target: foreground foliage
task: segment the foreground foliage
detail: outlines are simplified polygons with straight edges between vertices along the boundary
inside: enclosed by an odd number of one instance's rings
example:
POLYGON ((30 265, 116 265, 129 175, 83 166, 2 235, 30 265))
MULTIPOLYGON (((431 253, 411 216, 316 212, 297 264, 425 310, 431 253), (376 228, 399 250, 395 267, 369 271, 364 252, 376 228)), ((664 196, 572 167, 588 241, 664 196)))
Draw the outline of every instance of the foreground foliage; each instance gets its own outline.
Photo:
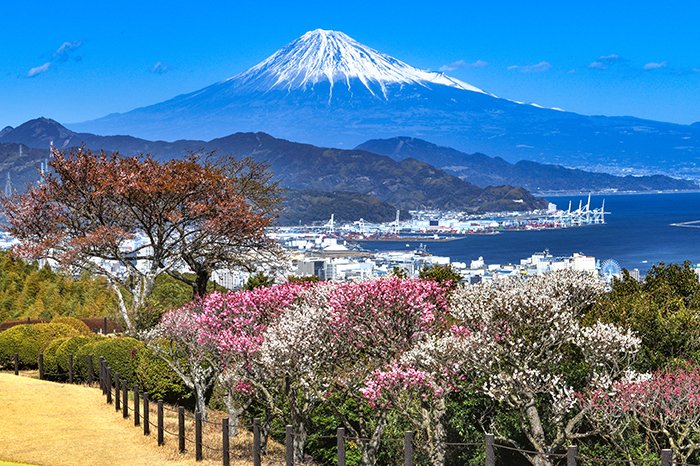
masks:
POLYGON ((503 441, 541 453, 525 457, 534 465, 552 464, 542 455, 559 452, 567 445, 593 434, 586 426, 586 408, 577 403, 576 393, 609 388, 612 384, 629 379, 640 340, 630 331, 602 321, 584 325, 581 321, 603 291, 601 284, 590 275, 563 271, 543 277, 506 279, 499 283, 457 288, 453 281, 391 278, 358 283, 294 283, 212 296, 167 314, 151 335, 152 347, 178 349, 163 356, 174 368, 186 362, 177 372, 197 393, 199 409, 205 409, 204 394, 216 377, 225 389, 230 418, 235 420, 254 403, 263 410, 266 432, 277 417, 294 427, 296 461, 302 461, 307 451, 308 428, 319 421, 315 413, 324 412, 356 438, 359 464, 372 465, 388 459, 384 435, 400 426, 419 431, 421 453, 429 464, 444 464, 447 458, 446 444, 450 424, 448 408, 455 398, 470 399, 499 413, 481 425, 484 430, 498 433, 503 441), (515 428, 502 425, 498 419, 514 421, 515 428))
POLYGON ((660 448, 672 448, 677 461, 697 462, 700 455, 700 372, 693 360, 700 350, 696 327, 698 286, 695 272, 687 265, 655 266, 644 284, 625 276, 607 293, 596 279, 582 273, 561 272, 540 277, 513 278, 490 284, 456 287, 449 281, 391 278, 359 283, 295 282, 230 293, 215 292, 164 315, 158 325, 146 334, 146 347, 133 339, 58 335, 44 350, 48 368, 50 360, 59 374, 61 361, 68 353, 105 355, 114 367, 126 363, 141 386, 163 397, 192 403, 204 413, 211 404, 227 409, 232 431, 240 430, 240 421, 260 416, 264 440, 293 425, 295 461, 312 458, 327 465, 335 463, 335 429, 342 425, 354 440, 347 442, 348 464, 395 464, 402 460, 398 440, 405 430, 415 430, 418 464, 483 465, 483 449, 449 445, 453 443, 483 443, 484 432, 496 433, 498 443, 535 452, 521 453, 497 450, 503 464, 553 465, 550 455, 563 453, 568 445, 577 444, 582 456, 604 458, 641 465, 658 458, 660 448))

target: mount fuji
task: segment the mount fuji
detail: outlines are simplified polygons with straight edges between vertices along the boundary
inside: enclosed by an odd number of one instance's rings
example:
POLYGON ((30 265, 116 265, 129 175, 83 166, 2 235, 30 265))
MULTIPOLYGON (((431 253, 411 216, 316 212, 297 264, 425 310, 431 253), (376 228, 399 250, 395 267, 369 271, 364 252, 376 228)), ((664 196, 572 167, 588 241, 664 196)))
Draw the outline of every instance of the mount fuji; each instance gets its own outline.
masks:
POLYGON ((658 171, 684 176, 697 176, 700 171, 700 126, 665 123, 628 117, 586 116, 498 98, 477 87, 444 74, 419 69, 364 45, 341 32, 317 29, 306 33, 250 69, 206 88, 156 104, 82 123, 68 125, 72 130, 102 134, 126 134, 151 139, 208 139, 236 132, 262 131, 287 139, 329 147, 350 148, 369 139, 382 139, 404 136, 426 139, 467 152, 480 152, 498 156, 510 161, 529 160, 614 172, 629 170, 640 172, 658 171))

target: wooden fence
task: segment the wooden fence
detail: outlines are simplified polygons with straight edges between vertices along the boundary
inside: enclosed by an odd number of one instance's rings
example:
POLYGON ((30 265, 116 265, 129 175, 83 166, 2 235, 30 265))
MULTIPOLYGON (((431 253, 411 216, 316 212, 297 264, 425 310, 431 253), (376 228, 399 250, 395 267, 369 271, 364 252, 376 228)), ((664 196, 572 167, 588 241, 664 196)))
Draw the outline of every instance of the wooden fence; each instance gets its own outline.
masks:
MULTIPOLYGON (((99 371, 95 371, 92 356, 87 356, 87 369, 86 382, 91 383, 97 381, 108 403, 114 405, 116 412, 120 412, 125 420, 133 416, 134 427, 142 428, 144 436, 151 435, 151 427, 156 429, 157 445, 164 446, 166 434, 177 438, 178 450, 181 454, 187 451, 187 443, 194 445, 196 461, 202 461, 204 457, 204 449, 219 456, 224 466, 231 465, 230 431, 229 418, 223 418, 220 422, 220 445, 213 447, 203 442, 203 425, 210 422, 204 420, 199 412, 194 412, 194 438, 188 437, 186 415, 193 416, 182 406, 178 406, 176 410, 166 407, 161 399, 156 401, 156 423, 151 421, 151 401, 148 393, 140 391, 139 386, 128 382, 112 371, 103 358, 99 360, 99 371), (177 432, 168 431, 165 427, 165 414, 167 410, 177 415, 177 432)), ((484 453, 485 466, 495 466, 504 462, 498 461, 499 452, 513 452, 540 457, 558 465, 574 466, 585 465, 613 465, 631 464, 631 460, 619 460, 579 456, 577 446, 569 446, 566 452, 554 453, 545 453, 521 449, 510 445, 496 444, 494 434, 485 434, 483 443, 445 443, 446 447, 477 448, 484 453)), ((251 426, 253 438, 249 456, 240 459, 249 461, 255 466, 262 466, 264 455, 260 419, 255 418, 251 426)), ((415 451, 415 432, 407 431, 402 439, 383 439, 387 442, 391 441, 403 443, 404 466, 414 466, 416 458, 415 451)), ((287 466, 294 466, 293 442, 294 438, 292 426, 287 425, 285 430, 284 459, 276 462, 265 459, 267 465, 277 464, 287 466)), ((340 427, 333 438, 337 441, 337 466, 346 466, 346 443, 357 439, 346 435, 345 429, 340 427)), ((671 449, 663 449, 658 460, 632 460, 635 464, 644 465, 654 464, 664 466, 699 466, 674 461, 671 449)), ((68 374, 58 374, 67 377, 70 384, 77 379, 74 369, 73 355, 68 358, 68 374)), ((40 378, 45 379, 43 354, 40 354, 38 360, 40 378)), ((19 376, 19 355, 14 354, 14 373, 19 376)))

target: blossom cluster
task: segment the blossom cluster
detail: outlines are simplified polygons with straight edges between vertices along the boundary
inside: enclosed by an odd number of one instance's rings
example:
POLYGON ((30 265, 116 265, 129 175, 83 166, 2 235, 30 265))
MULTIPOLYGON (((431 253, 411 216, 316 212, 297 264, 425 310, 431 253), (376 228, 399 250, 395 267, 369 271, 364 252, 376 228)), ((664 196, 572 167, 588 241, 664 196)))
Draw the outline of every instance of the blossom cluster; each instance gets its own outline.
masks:
MULTIPOLYGON (((367 404, 375 414, 374 426, 380 426, 392 408, 405 416, 424 416, 418 424, 427 429, 442 422, 447 394, 457 391, 477 391, 528 416, 523 425, 541 426, 536 404, 545 399, 549 407, 542 415, 568 436, 574 409, 584 409, 564 368, 574 348, 590 370, 582 379, 584 392, 602 393, 629 375, 629 364, 640 346, 639 339, 628 331, 609 324, 597 323, 587 327, 581 324, 583 314, 604 289, 591 275, 566 271, 538 277, 507 279, 491 284, 449 288, 434 281, 392 278, 354 283, 287 284, 247 291, 211 294, 184 308, 165 315, 161 327, 178 327, 183 339, 195 340, 202 350, 210 352, 230 397, 263 396, 270 410, 276 409, 275 396, 285 396, 294 419, 302 419, 310 406, 333 395, 367 404)), ((530 435, 542 452, 551 446, 536 434, 530 435)), ((358 426, 365 433, 370 424, 358 426)), ((373 435, 381 435, 381 427, 373 435)))

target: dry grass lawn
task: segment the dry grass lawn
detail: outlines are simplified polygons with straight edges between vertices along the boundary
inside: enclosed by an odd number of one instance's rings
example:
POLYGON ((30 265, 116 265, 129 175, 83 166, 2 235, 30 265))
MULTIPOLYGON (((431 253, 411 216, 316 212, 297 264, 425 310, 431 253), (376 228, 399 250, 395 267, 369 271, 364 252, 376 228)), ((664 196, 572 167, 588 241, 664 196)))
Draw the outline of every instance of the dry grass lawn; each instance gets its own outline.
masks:
MULTIPOLYGON (((182 455, 177 452, 177 439, 166 434, 164 446, 158 448, 156 440, 156 429, 152 427, 150 436, 144 436, 142 428, 134 427, 133 418, 123 419, 121 413, 116 413, 113 405, 107 404, 99 388, 56 383, 0 372, 0 466, 6 461, 42 465, 208 465, 221 464, 221 453, 204 449, 204 462, 194 462, 194 445, 187 441, 188 452, 182 455)), ((239 466, 251 464, 248 454, 251 444, 251 435, 246 432, 231 439, 231 464, 239 466)), ((217 448, 220 444, 220 430, 216 431, 217 424, 205 425, 204 443, 217 448)), ((269 455, 263 460, 264 464, 280 464, 283 457, 282 446, 270 444, 269 455)), ((177 433, 175 414, 166 416, 165 429, 177 433)), ((192 425, 188 421, 186 438, 190 439, 194 437, 192 425)), ((156 418, 154 402, 151 411, 151 422, 155 423, 156 418)))

